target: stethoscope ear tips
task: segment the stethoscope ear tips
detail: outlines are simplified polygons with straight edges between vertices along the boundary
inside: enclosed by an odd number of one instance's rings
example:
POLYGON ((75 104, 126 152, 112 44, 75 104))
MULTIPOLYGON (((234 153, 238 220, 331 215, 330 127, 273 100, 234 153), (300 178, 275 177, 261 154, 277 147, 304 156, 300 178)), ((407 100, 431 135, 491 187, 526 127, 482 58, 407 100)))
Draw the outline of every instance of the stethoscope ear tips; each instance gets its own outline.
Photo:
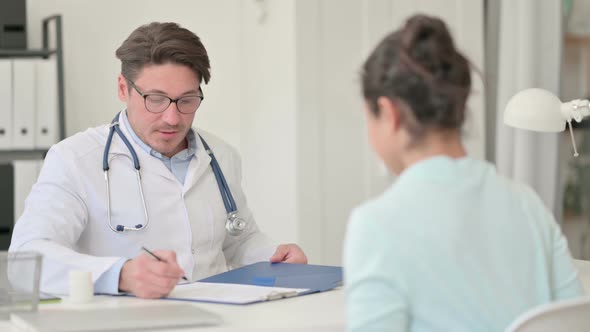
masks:
POLYGON ((130 231, 136 230, 140 230, 144 228, 144 225, 142 224, 138 224, 134 226, 134 230, 133 228, 126 228, 125 226, 121 225, 117 225, 115 229, 116 229, 117 232, 123 232, 127 230, 130 231))
POLYGON ((136 229, 130 228, 126 228, 125 226, 121 225, 117 225, 115 229, 116 229, 117 232, 124 232, 126 230, 140 230, 144 228, 144 225, 142 224, 138 224, 133 227, 136 229))

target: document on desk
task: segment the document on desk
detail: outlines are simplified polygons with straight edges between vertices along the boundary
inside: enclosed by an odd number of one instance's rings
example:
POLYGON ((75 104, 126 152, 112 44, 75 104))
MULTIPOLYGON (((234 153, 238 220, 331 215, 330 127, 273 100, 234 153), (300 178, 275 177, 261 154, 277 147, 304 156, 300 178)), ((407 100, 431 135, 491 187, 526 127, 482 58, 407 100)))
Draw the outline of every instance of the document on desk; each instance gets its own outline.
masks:
POLYGON ((309 289, 286 288, 278 287, 269 287, 250 285, 221 283, 191 282, 193 283, 180 284, 168 295, 167 299, 176 300, 220 303, 235 304, 247 304, 268 301, 295 296, 309 291, 309 289))
POLYGON ((321 265, 260 262, 238 268, 203 279, 198 281, 202 282, 219 283, 240 284, 275 287, 294 288, 304 288, 310 290, 306 293, 320 292, 330 290, 341 285, 343 278, 343 272, 342 267, 321 265))

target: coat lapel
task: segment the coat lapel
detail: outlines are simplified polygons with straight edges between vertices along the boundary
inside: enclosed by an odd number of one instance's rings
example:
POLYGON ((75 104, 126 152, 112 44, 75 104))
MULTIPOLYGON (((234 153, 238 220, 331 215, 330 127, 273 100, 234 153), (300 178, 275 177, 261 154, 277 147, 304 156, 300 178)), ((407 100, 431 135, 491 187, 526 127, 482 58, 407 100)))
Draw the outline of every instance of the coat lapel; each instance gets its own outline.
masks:
MULTIPOLYGON (((119 127, 130 143, 133 147, 138 157, 140 168, 142 173, 153 173, 175 182, 177 182, 177 180, 167 167, 166 167, 162 161, 152 156, 142 149, 133 139, 127 128, 121 119, 121 115, 119 115, 119 127)), ((131 158, 131 154, 127 147, 119 136, 115 132, 109 152, 109 159, 115 154, 124 154, 131 158)), ((109 126, 106 130, 110 130, 109 126)), ((132 159, 129 160, 132 164, 132 159)))
POLYGON ((196 129, 195 130, 197 146, 195 157, 191 161, 188 168, 183 190, 183 192, 187 192, 199 179, 208 169, 211 161, 210 157, 206 151, 196 129))

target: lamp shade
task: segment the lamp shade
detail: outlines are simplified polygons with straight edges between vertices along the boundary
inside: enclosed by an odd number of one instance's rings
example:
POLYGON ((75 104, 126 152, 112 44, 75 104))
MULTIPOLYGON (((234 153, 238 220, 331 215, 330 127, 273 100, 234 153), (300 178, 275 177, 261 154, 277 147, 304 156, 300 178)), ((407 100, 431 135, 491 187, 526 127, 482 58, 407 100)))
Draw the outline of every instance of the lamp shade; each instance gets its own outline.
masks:
POLYGON ((548 91, 536 88, 520 91, 510 99, 507 104, 504 113, 504 123, 513 127, 535 131, 548 132, 559 132, 565 130, 566 122, 561 112, 561 101, 555 95, 548 91))

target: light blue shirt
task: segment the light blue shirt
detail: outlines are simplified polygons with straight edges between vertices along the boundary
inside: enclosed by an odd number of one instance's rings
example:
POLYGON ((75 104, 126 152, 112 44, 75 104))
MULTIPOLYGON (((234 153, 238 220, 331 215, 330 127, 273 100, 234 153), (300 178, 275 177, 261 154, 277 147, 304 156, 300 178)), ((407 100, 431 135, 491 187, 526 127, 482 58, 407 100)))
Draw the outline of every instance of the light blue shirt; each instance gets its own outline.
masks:
POLYGON ((191 160, 195 155, 197 148, 196 136, 194 130, 190 129, 187 135, 188 144, 188 148, 179 152, 170 158, 161 154, 153 149, 141 140, 134 131, 129 123, 126 110, 124 111, 121 118, 126 128, 128 128, 130 135, 136 144, 137 144, 147 153, 156 158, 160 159, 173 174, 182 185, 186 177, 187 170, 191 160))
MULTIPOLYGON (((156 151, 142 141, 133 130, 128 120, 126 111, 123 111, 121 118, 131 137, 143 150, 152 156, 161 160, 181 184, 184 183, 189 165, 192 158, 196 156, 197 143, 196 140, 196 135, 193 129, 190 129, 187 135, 188 144, 188 148, 181 151, 176 154, 171 158, 167 157, 156 151)), ((123 265, 128 259, 122 258, 98 278, 94 285, 94 289, 95 293, 99 293, 114 294, 118 293, 118 289, 120 274, 123 265)))
POLYGON ((379 197, 353 210, 348 227, 344 251, 345 285, 349 331, 455 331, 501 332, 518 316, 532 307, 557 300, 580 296, 583 292, 568 250, 567 243, 553 217, 536 194, 528 187, 513 182, 499 175, 491 164, 470 158, 452 159, 445 157, 435 157, 418 163, 403 172, 394 184, 379 197))

